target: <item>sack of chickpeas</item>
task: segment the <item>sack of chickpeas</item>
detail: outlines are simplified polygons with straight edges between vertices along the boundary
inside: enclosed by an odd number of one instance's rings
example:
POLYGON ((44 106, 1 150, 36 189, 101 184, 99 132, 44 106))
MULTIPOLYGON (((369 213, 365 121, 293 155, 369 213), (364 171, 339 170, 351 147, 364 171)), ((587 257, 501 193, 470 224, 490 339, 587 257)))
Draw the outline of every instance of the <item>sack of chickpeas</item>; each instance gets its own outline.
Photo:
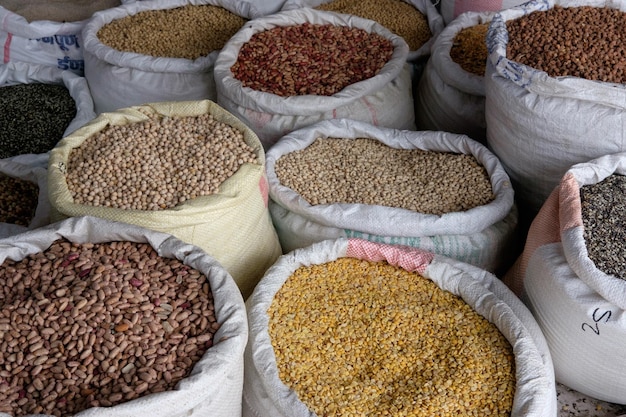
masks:
POLYGON ((245 304, 233 279, 218 261, 196 246, 185 243, 171 235, 126 224, 90 217, 76 217, 0 240, 0 280, 2 284, 2 304, 0 314, 1 355, 3 359, 0 389, 0 416, 44 415, 49 416, 159 416, 163 417, 206 416, 241 417, 243 381, 243 355, 248 333, 245 304))
POLYGON ((626 404, 626 362, 623 348, 626 343, 626 320, 624 312, 626 308, 626 225, 623 220, 626 206, 626 153, 615 153, 575 165, 568 170, 544 204, 532 223, 523 253, 505 277, 504 282, 520 296, 535 316, 542 329, 552 353, 557 381, 594 398, 614 403, 626 404))
POLYGON ((415 97, 416 107, 416 127, 421 130, 436 130, 464 134, 482 143, 486 142, 485 101, 484 78, 487 60, 486 33, 493 14, 482 12, 466 12, 447 25, 437 38, 431 49, 431 54, 420 79, 415 97))
POLYGON ((315 415, 406 415, 430 417, 444 415, 487 415, 513 417, 556 417, 557 410, 554 374, 549 350, 538 326, 528 309, 497 277, 476 267, 422 250, 355 239, 325 240, 282 257, 267 272, 246 303, 249 325, 249 339, 244 354, 243 417, 301 417, 315 415))
POLYGON ((197 101, 153 103, 101 114, 90 123, 62 140, 50 154, 48 173, 53 221, 73 216, 89 215, 128 223, 171 234, 186 242, 199 246, 219 261, 234 278, 246 298, 265 271, 281 255, 281 248, 267 207, 268 191, 265 169, 265 155, 258 137, 240 121, 212 101, 197 101))
POLYGON ((567 170, 573 165, 608 154, 625 151, 624 131, 621 127, 626 113, 626 93, 623 67, 623 43, 617 39, 621 36, 621 22, 625 17, 626 2, 597 0, 583 1, 542 1, 529 2, 497 13, 492 21, 488 34, 489 57, 485 85, 486 94, 485 113, 487 125, 487 142, 491 150, 499 157, 511 178, 522 210, 536 214, 567 170))
POLYGON ((248 3, 230 0, 152 0, 129 3, 94 15, 87 23, 82 33, 84 40, 85 76, 89 81, 97 112, 102 113, 126 107, 161 101, 216 100, 216 90, 213 69, 219 51, 230 38, 249 20, 263 15, 248 3))
POLYGON ((47 174, 48 154, 34 154, 16 156, 11 158, 0 159, 0 238, 11 236, 46 225, 50 222, 50 205, 47 190, 47 174))
POLYGON ((414 128, 411 72, 407 63, 408 46, 402 37, 394 34, 377 22, 355 16, 305 8, 281 12, 251 21, 227 42, 219 54, 215 64, 217 102, 253 129, 267 150, 279 139, 290 132, 323 120, 348 117, 381 126, 404 129, 414 128))
POLYGON ((339 13, 349 14, 376 21, 388 29, 393 33, 402 37, 409 45, 408 61, 414 61, 420 58, 429 56, 431 47, 436 37, 444 28, 443 20, 433 3, 429 0, 347 0, 286 0, 281 10, 291 10, 306 7, 339 13))
POLYGON ((94 106, 89 87, 85 78, 74 73, 49 66, 22 62, 10 62, 0 66, 0 129, 0 159, 26 154, 41 154, 49 152, 61 139, 87 123, 95 117, 94 106))
POLYGON ((378 127, 362 122, 343 119, 324 121, 293 132, 280 139, 267 153, 267 173, 270 196, 270 212, 284 252, 303 247, 322 240, 343 237, 357 237, 377 242, 406 245, 431 251, 472 264, 493 272, 508 269, 514 260, 511 256, 516 237, 517 211, 514 201, 514 192, 507 175, 496 157, 484 146, 466 136, 446 132, 406 131, 378 127))
POLYGON ((53 1, 23 0, 3 0, 0 9, 0 43, 4 47, 3 52, 4 63, 17 61, 44 65, 70 71, 82 76, 84 72, 83 47, 81 32, 87 20, 96 12, 118 6, 125 1, 115 0, 57 0, 53 1))

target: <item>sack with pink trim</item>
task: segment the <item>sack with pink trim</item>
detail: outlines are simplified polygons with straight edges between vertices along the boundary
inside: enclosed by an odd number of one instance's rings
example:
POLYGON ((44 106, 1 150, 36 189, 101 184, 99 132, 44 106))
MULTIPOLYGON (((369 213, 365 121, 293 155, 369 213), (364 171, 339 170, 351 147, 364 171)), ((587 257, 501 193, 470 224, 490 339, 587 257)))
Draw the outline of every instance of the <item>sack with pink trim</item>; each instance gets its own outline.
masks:
MULTIPOLYGON (((626 404, 626 356, 624 352, 626 341, 626 277, 604 272, 606 265, 595 249, 595 245, 603 245, 605 250, 623 240, 617 229, 611 233, 616 237, 599 238, 603 235, 596 232, 598 223, 607 222, 613 215, 607 210, 616 210, 620 218, 624 212, 617 206, 602 204, 596 208, 604 213, 602 217, 592 214, 596 209, 580 196, 585 186, 599 185, 610 177, 626 175, 626 153, 615 153, 574 165, 567 171, 541 208, 531 225, 523 252, 504 278, 505 284, 518 294, 533 313, 544 334, 551 352, 557 381, 588 396, 612 403, 626 404)), ((620 255, 616 254, 614 261, 619 263, 620 255)))
MULTIPOLYGON (((268 270, 246 303, 249 325, 249 338, 244 354, 243 417, 309 417, 323 414, 318 409, 315 414, 311 402, 300 397, 294 381, 286 382, 279 370, 279 360, 273 344, 278 335, 270 335, 271 316, 277 311, 273 300, 279 300, 279 293, 300 267, 318 266, 345 258, 351 258, 389 265, 407 271, 416 273, 435 284, 438 288, 458 296, 477 313, 496 326, 512 346, 516 384, 510 416, 515 417, 555 417, 557 413, 556 392, 551 358, 544 338, 532 315, 519 299, 494 275, 470 265, 425 251, 408 247, 375 243, 360 239, 342 239, 326 240, 283 256, 268 270)), ((381 414, 394 404, 393 392, 384 390, 388 387, 376 370, 396 363, 390 357, 403 357, 402 338, 390 347, 381 340, 376 348, 369 350, 372 360, 365 365, 360 360, 348 361, 354 355, 349 351, 361 345, 351 339, 350 324, 341 319, 343 307, 319 319, 327 319, 328 326, 319 335, 315 326, 306 326, 306 320, 297 333, 306 336, 308 358, 318 358, 317 352, 324 351, 337 362, 347 361, 346 369, 353 369, 354 378, 347 376, 339 381, 323 371, 323 366, 319 367, 319 380, 314 389, 338 391, 343 385, 348 392, 355 384, 373 395, 379 395, 381 414), (382 384, 382 391, 366 390, 372 386, 371 382, 382 384)), ((434 357, 425 364, 407 362, 403 366, 424 377, 423 384, 416 383, 406 391, 416 392, 415 399, 433 410, 433 415, 446 414, 434 401, 428 402, 428 392, 434 384, 429 368, 436 361, 434 357)), ((349 282, 330 290, 337 296, 318 300, 322 305, 342 299, 347 310, 357 310, 359 301, 352 304, 343 296, 350 288, 349 282)), ((394 284, 376 275, 374 267, 359 285, 368 286, 367 280, 375 280, 382 293, 393 292, 394 284)), ((379 312, 376 316, 387 317, 386 307, 393 311, 396 307, 392 300, 377 300, 369 297, 366 302, 377 306, 379 312)), ((417 332, 423 320, 406 311, 390 319, 392 332, 403 315, 413 321, 417 332)), ((360 318, 371 325, 371 333, 388 331, 379 317, 360 318)), ((292 370, 307 366, 299 355, 294 355, 289 364, 292 370)), ((313 310, 312 317, 319 313, 318 305, 303 303, 303 308, 313 310)), ((300 313, 295 307, 277 313, 295 316, 300 313)), ((312 275, 306 282, 314 288, 320 283, 312 275)), ((349 402, 353 414, 367 414, 349 402)), ((425 329, 422 337, 429 338, 425 329)), ((456 375, 449 375, 449 383, 456 375)), ((358 357, 367 355, 362 351, 358 357)))

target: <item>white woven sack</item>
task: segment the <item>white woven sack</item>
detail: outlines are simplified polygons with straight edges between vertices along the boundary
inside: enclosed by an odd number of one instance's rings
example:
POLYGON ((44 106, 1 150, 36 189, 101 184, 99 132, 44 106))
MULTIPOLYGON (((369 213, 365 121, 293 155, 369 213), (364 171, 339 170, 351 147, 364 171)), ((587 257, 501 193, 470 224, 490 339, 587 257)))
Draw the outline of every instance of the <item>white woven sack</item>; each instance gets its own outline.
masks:
POLYGON ((265 154, 257 136, 240 121, 212 101, 197 101, 152 103, 142 106, 131 107, 100 115, 91 122, 63 140, 51 151, 48 172, 49 195, 52 208, 52 221, 67 217, 89 215, 116 221, 120 221, 171 234, 186 242, 199 246, 219 261, 234 278, 246 298, 265 271, 282 252, 267 206, 268 195, 265 171, 265 154), (126 210, 118 208, 74 203, 65 178, 65 168, 71 150, 81 145, 86 139, 99 132, 108 125, 125 125, 148 119, 146 113, 165 115, 191 116, 209 113, 215 118, 243 132, 244 139, 255 151, 259 164, 245 164, 233 175, 221 184, 219 191, 211 195, 197 197, 171 209, 154 211, 148 210, 126 210))
POLYGON ((517 382, 511 417, 557 417, 556 391, 551 358, 544 338, 532 315, 518 298, 495 276, 483 270, 461 262, 413 248, 380 244, 358 239, 342 239, 320 242, 284 255, 268 271, 246 303, 249 323, 249 338, 244 355, 245 363, 243 410, 243 417, 310 417, 314 415, 280 379, 268 329, 269 320, 267 313, 275 294, 294 271, 299 267, 329 262, 342 257, 351 257, 375 261, 385 260, 391 264, 407 270, 417 272, 436 283, 441 288, 459 296, 477 312, 496 325, 513 347, 515 358, 517 382))
MULTIPOLYGON (((410 50, 406 58, 410 62, 416 61, 420 58, 428 57, 430 54, 431 47, 437 37, 444 28, 443 18, 431 0, 402 0, 406 3, 410 4, 422 13, 427 19, 433 37, 416 50, 410 50)), ((326 3, 330 3, 335 0, 286 0, 282 6, 281 11, 293 10, 305 7, 314 8, 326 3)))
MULTIPOLYGON (((170 9, 187 5, 212 5, 222 7, 239 16, 250 19, 258 17, 259 13, 248 3, 223 0, 152 0, 134 2, 94 14, 85 25, 82 32, 84 47, 85 74, 90 86, 97 113, 113 111, 121 108, 159 101, 216 100, 216 90, 213 69, 219 50, 194 60, 181 58, 155 57, 137 53, 116 50, 106 45, 99 40, 97 33, 102 27, 113 21, 147 11, 170 9)), ((182 44, 187 39, 179 39, 182 44)))
POLYGON ((598 270, 588 255, 583 235, 584 231, 581 212, 580 187, 597 183, 613 174, 626 175, 626 152, 604 156, 588 162, 574 165, 564 176, 537 215, 530 228, 525 248, 518 261, 505 277, 504 282, 520 296, 534 314, 545 336, 551 351, 557 380, 565 385, 594 398, 614 403, 626 404, 626 362, 623 347, 626 343, 626 281, 598 270))
POLYGON ((376 22, 353 16, 302 8, 295 10, 285 11, 251 21, 228 41, 219 54, 215 66, 215 75, 217 91, 217 102, 253 129, 263 144, 264 148, 268 149, 285 134, 325 119, 348 118, 369 122, 375 125, 404 129, 414 129, 414 109, 412 91, 411 71, 407 63, 408 47, 405 41, 376 22), (234 77, 230 69, 237 60, 240 48, 255 34, 275 27, 296 25, 304 23, 339 25, 363 29, 370 33, 377 33, 392 41, 394 48, 393 55, 377 75, 349 86, 331 96, 308 95, 284 97, 243 87, 242 83, 234 77))
POLYGON ((69 71, 64 71, 54 67, 24 62, 11 62, 0 66, 0 86, 7 86, 19 84, 42 83, 63 85, 67 88, 70 95, 76 104, 77 112, 75 118, 70 122, 63 135, 66 136, 87 123, 95 117, 94 105, 88 83, 85 78, 69 71))
POLYGON ((342 119, 323 121, 311 126, 297 130, 279 140, 267 153, 267 173, 270 196, 270 212, 284 252, 304 247, 321 240, 343 237, 355 237, 377 242, 405 245, 428 250, 478 266, 493 272, 501 267, 508 267, 517 224, 517 211, 514 205, 514 192, 506 173, 497 159, 486 147, 466 136, 443 132, 427 132, 405 131, 378 127, 362 122, 342 119), (373 138, 393 148, 408 149, 418 149, 474 155, 487 171, 490 177, 495 199, 491 203, 462 212, 452 212, 440 216, 420 213, 406 209, 364 204, 343 204, 311 205, 294 190, 281 184, 274 167, 281 156, 303 149, 315 141, 319 137, 335 137, 347 140, 364 137, 373 138))
POLYGON ((486 94, 485 113, 487 125, 487 144, 500 159, 510 176, 515 188, 519 203, 535 215, 564 174, 572 165, 608 154, 626 150, 626 133, 620 127, 626 114, 626 86, 571 77, 549 77, 544 71, 539 71, 506 58, 507 37, 506 22, 534 11, 551 9, 555 4, 566 7, 585 5, 626 9, 626 3, 622 0, 555 1, 549 0, 537 0, 497 13, 492 22, 488 36, 489 57, 485 85, 486 94))
POLYGON ((3 63, 18 61, 50 66, 64 70, 69 70, 79 75, 83 75, 84 65, 82 50, 82 40, 80 34, 85 22, 55 22, 46 20, 29 22, 21 16, 3 7, 0 7, 0 44, 4 45, 3 63))
POLYGON ((490 22, 493 14, 485 12, 468 12, 461 15, 448 25, 439 35, 432 46, 430 57, 425 67, 417 87, 417 92, 414 98, 416 105, 416 125, 419 130, 435 130, 463 134, 483 143, 486 141, 485 96, 484 77, 464 70, 460 65, 451 58, 450 54, 455 38, 463 29, 490 22))
POLYGON ((440 4, 440 10, 446 26, 454 20, 460 15, 467 12, 495 12, 517 6, 526 2, 528 0, 439 0, 440 4))
POLYGON ((4 238, 44 226, 50 223, 50 204, 48 196, 47 177, 48 153, 44 154, 26 154, 4 159, 0 159, 0 174, 6 175, 21 180, 36 184, 38 188, 38 199, 33 218, 27 226, 9 223, 4 223, 0 222, 0 238, 4 238))
MULTIPOLYGON (((133 417, 138 416, 169 417, 197 416, 234 417, 241 416, 243 380, 243 356, 248 334, 248 326, 244 302, 234 280, 216 260, 197 247, 183 242, 168 234, 152 231, 135 226, 91 217, 76 217, 0 240, 0 264, 8 259, 19 261, 29 255, 44 251, 56 240, 64 238, 77 243, 99 243, 117 241, 127 241, 150 244, 157 252, 159 256, 179 259, 185 264, 200 271, 207 277, 214 299, 215 314, 220 327, 214 336, 215 343, 194 366, 190 375, 179 382, 173 390, 144 396, 115 406, 92 408, 76 413, 75 417, 133 417)), ((10 417, 5 413, 0 413, 0 417, 10 417)))

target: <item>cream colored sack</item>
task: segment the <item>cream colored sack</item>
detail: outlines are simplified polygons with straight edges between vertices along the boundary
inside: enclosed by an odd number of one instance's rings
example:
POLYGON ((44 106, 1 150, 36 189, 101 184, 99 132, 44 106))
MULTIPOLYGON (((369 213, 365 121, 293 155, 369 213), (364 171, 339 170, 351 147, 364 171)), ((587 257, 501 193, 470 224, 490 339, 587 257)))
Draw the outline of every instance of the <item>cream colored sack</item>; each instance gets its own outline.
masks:
POLYGON ((281 253, 281 248, 267 208, 268 190, 265 172, 265 154, 257 136, 239 120, 212 101, 163 102, 125 108, 114 112, 101 114, 85 126, 62 140, 50 153, 48 186, 52 208, 51 219, 55 221, 66 217, 88 215, 138 225, 146 228, 171 234, 184 241, 198 246, 217 259, 234 278, 245 297, 250 294, 257 282, 281 253), (217 119, 244 132, 244 139, 256 152, 260 165, 245 164, 232 176, 222 184, 218 193, 190 200, 172 209, 157 211, 127 210, 117 208, 79 204, 73 202, 65 177, 66 162, 72 149, 78 147, 88 138, 105 128, 108 124, 125 125, 145 120, 149 117, 138 109, 151 114, 189 116, 210 113, 217 119))

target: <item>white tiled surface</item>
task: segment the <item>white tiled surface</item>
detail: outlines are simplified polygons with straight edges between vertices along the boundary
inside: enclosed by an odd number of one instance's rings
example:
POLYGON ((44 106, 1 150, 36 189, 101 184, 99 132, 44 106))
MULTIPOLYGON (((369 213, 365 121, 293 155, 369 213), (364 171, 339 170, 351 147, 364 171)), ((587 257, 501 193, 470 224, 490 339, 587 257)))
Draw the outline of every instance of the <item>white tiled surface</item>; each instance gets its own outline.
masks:
POLYGON ((561 384, 557 384, 557 396, 559 408, 559 417, 626 417, 626 405, 620 405, 608 403, 590 398, 561 384))

